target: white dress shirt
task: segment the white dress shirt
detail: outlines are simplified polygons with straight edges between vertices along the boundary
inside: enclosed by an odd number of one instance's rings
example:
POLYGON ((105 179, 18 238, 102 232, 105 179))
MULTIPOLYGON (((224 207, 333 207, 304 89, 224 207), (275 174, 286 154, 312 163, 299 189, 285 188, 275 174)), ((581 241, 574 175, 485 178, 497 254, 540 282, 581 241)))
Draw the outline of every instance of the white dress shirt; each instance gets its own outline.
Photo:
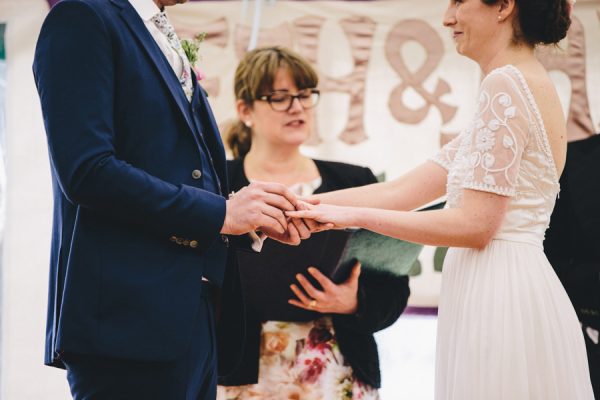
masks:
POLYGON ((178 54, 170 45, 165 35, 159 30, 151 19, 153 17, 162 11, 160 9, 153 0, 129 0, 130 3, 144 22, 146 27, 165 56, 177 77, 181 77, 183 70, 183 63, 180 56, 178 54))

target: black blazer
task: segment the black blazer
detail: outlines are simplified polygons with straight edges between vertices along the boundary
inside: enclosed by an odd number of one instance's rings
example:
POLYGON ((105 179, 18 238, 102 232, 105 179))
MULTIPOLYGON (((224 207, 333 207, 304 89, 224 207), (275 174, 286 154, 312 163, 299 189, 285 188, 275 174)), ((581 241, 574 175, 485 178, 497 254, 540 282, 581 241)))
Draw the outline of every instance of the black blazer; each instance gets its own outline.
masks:
MULTIPOLYGON (((379 389, 381 383, 377 347, 373 333, 387 327, 396 321, 405 308, 410 292, 407 277, 396 277, 371 271, 363 270, 359 279, 358 310, 354 315, 332 314, 333 324, 340 350, 358 378, 363 382, 379 389)), ((251 315, 247 315, 245 345, 242 361, 234 373, 219 380, 220 385, 233 386, 257 383, 258 379, 261 321, 251 315)), ((370 169, 342 163, 314 160, 322 178, 322 184, 314 193, 320 193, 374 183, 377 181, 370 169)), ((243 169, 243 160, 228 161, 228 173, 231 190, 237 190, 249 184, 243 169)), ((222 332, 220 347, 227 347, 227 343, 233 339, 235 332, 228 333, 222 332)))
POLYGON ((598 207, 600 192, 598 185, 600 178, 600 133, 583 140, 568 143, 566 164, 560 180, 561 192, 554 209, 544 243, 545 252, 566 290, 574 306, 579 318, 586 325, 600 330, 600 248, 597 241, 600 236, 600 211, 598 207))

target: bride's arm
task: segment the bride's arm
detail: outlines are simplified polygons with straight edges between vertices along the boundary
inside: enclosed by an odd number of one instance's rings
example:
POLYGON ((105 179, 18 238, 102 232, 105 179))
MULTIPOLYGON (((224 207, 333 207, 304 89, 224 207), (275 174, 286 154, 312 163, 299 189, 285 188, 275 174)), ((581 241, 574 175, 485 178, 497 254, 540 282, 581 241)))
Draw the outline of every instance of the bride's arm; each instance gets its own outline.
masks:
POLYGON ((492 239, 501 225, 511 198, 492 193, 465 189, 462 207, 421 212, 408 212, 371 209, 360 209, 356 216, 356 221, 358 226, 386 235, 417 243, 438 246, 480 248, 485 247, 492 239))
POLYGON ((386 210, 371 208, 339 207, 325 204, 317 206, 310 210, 289 213, 302 218, 313 218, 320 222, 333 224, 339 227, 360 227, 389 236, 412 242, 437 246, 480 248, 486 247, 501 225, 511 198, 493 193, 466 189, 464 193, 461 208, 457 208, 419 212, 386 210))
POLYGON ((439 198, 444 195, 446 190, 447 172, 444 168, 432 161, 428 161, 396 179, 391 181, 320 194, 316 196, 322 203, 339 205, 360 207, 379 208, 391 210, 412 210, 439 198))

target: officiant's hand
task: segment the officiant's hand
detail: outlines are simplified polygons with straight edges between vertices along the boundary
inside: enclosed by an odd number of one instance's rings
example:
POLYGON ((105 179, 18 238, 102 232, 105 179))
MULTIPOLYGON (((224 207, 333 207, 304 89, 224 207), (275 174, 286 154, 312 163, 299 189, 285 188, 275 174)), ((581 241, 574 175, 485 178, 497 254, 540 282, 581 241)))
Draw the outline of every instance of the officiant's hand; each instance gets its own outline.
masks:
POLYGON ((308 268, 308 272, 317 280, 324 290, 317 289, 301 274, 295 275, 303 290, 300 289, 296 284, 292 284, 290 287, 298 299, 289 299, 289 304, 308 310, 316 311, 322 313, 347 314, 354 314, 358 308, 358 283, 361 270, 361 266, 358 261, 354 266, 348 279, 344 282, 340 284, 335 284, 317 269, 313 267, 308 268))

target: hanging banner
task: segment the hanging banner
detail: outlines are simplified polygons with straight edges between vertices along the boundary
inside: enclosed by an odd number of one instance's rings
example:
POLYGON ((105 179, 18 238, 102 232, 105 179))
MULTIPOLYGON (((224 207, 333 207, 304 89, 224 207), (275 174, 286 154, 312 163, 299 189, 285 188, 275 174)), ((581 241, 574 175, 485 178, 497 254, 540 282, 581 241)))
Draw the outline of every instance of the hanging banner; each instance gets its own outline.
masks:
MULTIPOLYGON (((256 38, 257 46, 282 45, 293 48, 313 63, 319 73, 322 98, 317 110, 317 121, 313 136, 303 149, 307 155, 369 166, 377 173, 392 179, 424 161, 465 127, 474 113, 481 73, 476 63, 456 53, 450 30, 442 26, 442 18, 447 3, 442 1, 394 1, 288 1, 266 2, 257 16, 253 6, 243 7, 243 1, 212 1, 190 2, 167 10, 181 38, 189 38, 205 31, 206 37, 200 48, 200 67, 207 76, 201 83, 210 94, 209 98, 218 121, 222 126, 235 117, 233 78, 237 63, 247 49, 252 36, 256 38)), ((540 49, 537 54, 550 71, 560 93, 571 138, 582 138, 600 131, 600 91, 590 89, 600 87, 600 41, 592 39, 600 36, 599 1, 577 2, 570 34, 558 47, 540 49)), ((440 274, 434 270, 435 249, 425 249, 420 257, 422 273, 410 283, 414 291, 411 301, 424 305, 436 305, 440 274)), ((438 250, 437 259, 443 259, 443 250, 438 250)))

